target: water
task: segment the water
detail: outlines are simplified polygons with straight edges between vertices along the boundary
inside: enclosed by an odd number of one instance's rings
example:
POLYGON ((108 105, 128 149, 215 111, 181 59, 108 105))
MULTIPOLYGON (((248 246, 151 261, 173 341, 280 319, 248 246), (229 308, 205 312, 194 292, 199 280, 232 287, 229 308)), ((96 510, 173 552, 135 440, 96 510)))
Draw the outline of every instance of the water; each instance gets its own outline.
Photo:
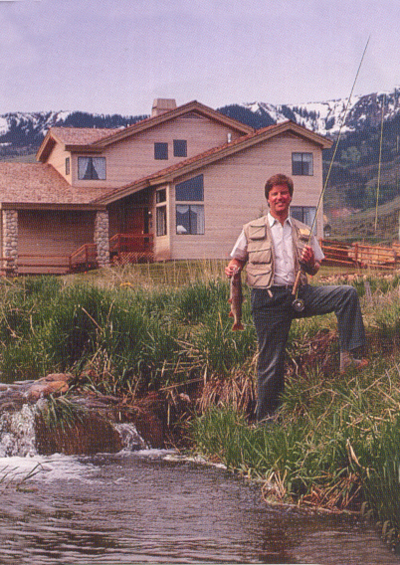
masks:
POLYGON ((267 507, 261 499, 259 487, 234 476, 223 469, 207 466, 177 458, 173 452, 147 450, 89 457, 48 456, 0 457, 0 478, 8 470, 8 481, 1 482, 0 537, 0 564, 59 564, 206 563, 305 563, 360 565, 399 565, 400 561, 391 553, 373 530, 356 521, 330 516, 314 516, 286 507, 267 507), (37 472, 33 477, 23 482, 18 491, 14 485, 30 472, 37 472))

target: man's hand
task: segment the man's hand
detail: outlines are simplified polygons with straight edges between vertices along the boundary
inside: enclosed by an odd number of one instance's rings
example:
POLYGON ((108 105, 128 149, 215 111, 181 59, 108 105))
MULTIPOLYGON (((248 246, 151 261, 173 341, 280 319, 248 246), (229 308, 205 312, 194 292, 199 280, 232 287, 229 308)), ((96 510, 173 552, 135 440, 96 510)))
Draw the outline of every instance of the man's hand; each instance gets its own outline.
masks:
POLYGON ((303 250, 301 257, 301 263, 303 268, 307 273, 311 275, 315 275, 318 271, 320 267, 320 263, 315 260, 314 252, 311 246, 306 245, 303 250))
POLYGON ((232 259, 226 267, 225 269, 225 273, 228 278, 232 277, 236 272, 241 271, 244 265, 244 263, 243 262, 238 260, 239 259, 232 259))

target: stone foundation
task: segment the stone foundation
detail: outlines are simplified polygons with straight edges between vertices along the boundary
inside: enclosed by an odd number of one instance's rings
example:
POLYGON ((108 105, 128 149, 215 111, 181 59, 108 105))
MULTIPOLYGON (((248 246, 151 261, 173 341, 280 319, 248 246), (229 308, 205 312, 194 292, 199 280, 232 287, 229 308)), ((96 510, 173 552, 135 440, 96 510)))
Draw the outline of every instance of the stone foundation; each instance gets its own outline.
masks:
POLYGON ((15 210, 3 210, 2 215, 2 255, 7 261, 2 266, 6 273, 15 274, 17 273, 18 263, 18 212, 15 210))
POLYGON ((99 267, 109 266, 110 262, 109 239, 109 216, 107 211, 102 212, 98 211, 95 218, 94 238, 94 242, 97 246, 97 262, 99 267))

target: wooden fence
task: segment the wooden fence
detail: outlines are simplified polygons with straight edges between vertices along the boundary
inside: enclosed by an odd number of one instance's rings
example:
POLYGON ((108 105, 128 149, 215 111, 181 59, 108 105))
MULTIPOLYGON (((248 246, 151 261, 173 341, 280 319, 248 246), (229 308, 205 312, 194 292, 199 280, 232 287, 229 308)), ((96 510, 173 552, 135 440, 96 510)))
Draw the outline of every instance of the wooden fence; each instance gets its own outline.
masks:
POLYGON ((358 242, 351 244, 347 244, 340 242, 325 240, 321 240, 321 246, 325 256, 323 263, 327 265, 350 266, 365 268, 395 269, 400 268, 400 243, 396 242, 391 246, 371 245, 358 242))

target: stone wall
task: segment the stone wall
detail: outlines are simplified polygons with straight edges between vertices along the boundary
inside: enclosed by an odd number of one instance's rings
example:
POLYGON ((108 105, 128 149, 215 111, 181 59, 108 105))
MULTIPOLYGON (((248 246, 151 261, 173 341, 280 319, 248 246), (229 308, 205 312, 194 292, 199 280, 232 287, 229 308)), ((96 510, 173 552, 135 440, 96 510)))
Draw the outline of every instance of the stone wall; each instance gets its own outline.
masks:
POLYGON ((94 242, 97 246, 97 261, 99 267, 103 267, 109 265, 110 261, 109 242, 109 216, 107 211, 98 211, 96 213, 94 233, 94 242))
POLYGON ((18 212, 15 210, 2 210, 2 256, 8 260, 2 267, 6 269, 6 272, 16 273, 18 262, 18 212))

